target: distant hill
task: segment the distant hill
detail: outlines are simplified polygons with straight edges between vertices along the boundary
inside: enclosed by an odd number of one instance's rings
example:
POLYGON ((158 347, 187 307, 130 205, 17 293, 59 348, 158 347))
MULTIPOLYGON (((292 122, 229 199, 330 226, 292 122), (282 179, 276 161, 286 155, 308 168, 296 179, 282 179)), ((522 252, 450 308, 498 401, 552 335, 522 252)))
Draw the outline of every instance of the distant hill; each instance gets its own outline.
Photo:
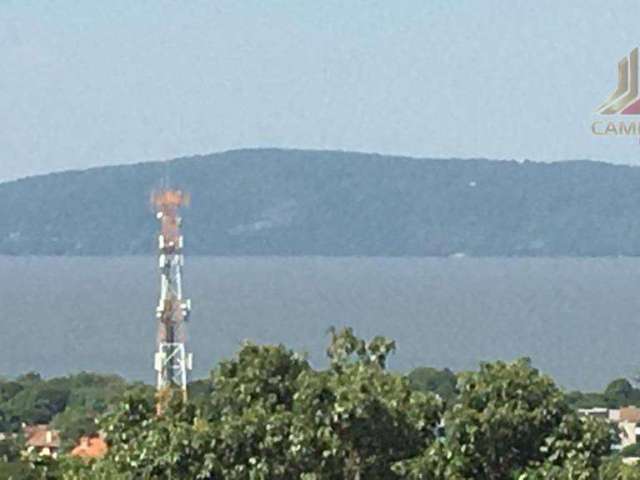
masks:
POLYGON ((640 168, 585 161, 576 161, 548 164, 529 162, 474 160, 430 160, 345 152, 257 149, 236 151, 158 162, 57 173, 0 184, 0 254, 31 255, 110 255, 154 253, 157 224, 149 208, 149 193, 165 179, 191 193, 192 206, 184 212, 186 247, 189 254, 236 255, 284 255, 445 256, 456 254, 479 256, 600 256, 640 254, 640 168))

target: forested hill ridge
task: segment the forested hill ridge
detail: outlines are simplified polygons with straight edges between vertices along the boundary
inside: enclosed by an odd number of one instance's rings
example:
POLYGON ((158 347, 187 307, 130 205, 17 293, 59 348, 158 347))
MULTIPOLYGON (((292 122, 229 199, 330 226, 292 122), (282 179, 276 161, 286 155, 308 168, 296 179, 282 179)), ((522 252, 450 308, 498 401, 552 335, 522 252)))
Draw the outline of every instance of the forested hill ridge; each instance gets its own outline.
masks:
POLYGON ((96 168, 43 175, 0 184, 0 255, 102 255, 147 254, 154 252, 157 224, 149 206, 149 194, 163 182, 190 191, 193 205, 184 214, 188 254, 236 255, 423 256, 611 256, 640 254, 640 168, 585 161, 546 163, 467 159, 421 159, 346 152, 263 149, 251 149, 132 165, 96 168))

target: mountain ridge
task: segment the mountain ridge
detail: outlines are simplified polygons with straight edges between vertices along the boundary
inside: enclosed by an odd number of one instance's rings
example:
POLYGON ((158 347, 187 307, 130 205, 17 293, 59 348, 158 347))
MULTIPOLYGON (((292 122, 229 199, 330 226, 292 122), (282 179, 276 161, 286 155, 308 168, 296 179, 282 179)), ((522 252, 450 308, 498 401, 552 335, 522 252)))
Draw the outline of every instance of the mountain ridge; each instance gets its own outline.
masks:
POLYGON ((184 213, 187 251, 191 254, 216 255, 443 256, 458 254, 474 256, 611 256, 640 254, 640 221, 635 213, 640 209, 640 168, 583 159, 551 163, 511 160, 422 158, 344 151, 251 148, 158 161, 55 172, 0 183, 0 255, 103 255, 152 254, 155 248, 156 224, 147 201, 151 192, 167 177, 172 185, 190 191, 194 205, 184 213))

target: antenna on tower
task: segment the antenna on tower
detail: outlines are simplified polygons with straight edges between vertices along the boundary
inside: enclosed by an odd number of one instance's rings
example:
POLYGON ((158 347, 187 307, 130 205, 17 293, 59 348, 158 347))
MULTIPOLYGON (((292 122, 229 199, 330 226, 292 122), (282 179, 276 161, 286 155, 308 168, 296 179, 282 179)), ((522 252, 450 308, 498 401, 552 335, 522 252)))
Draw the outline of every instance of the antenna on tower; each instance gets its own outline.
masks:
POLYGON ((160 297, 156 312, 158 324, 158 347, 155 357, 155 368, 157 372, 158 412, 163 410, 162 399, 167 397, 172 390, 178 390, 182 395, 183 401, 187 400, 187 372, 192 369, 192 354, 186 352, 185 344, 186 338, 186 326, 191 309, 191 301, 182 297, 182 268, 185 260, 182 253, 183 245, 183 237, 181 233, 181 219, 178 208, 189 205, 189 195, 179 190, 169 189, 165 186, 152 194, 152 204, 161 227, 158 239, 158 263, 160 271, 160 297))

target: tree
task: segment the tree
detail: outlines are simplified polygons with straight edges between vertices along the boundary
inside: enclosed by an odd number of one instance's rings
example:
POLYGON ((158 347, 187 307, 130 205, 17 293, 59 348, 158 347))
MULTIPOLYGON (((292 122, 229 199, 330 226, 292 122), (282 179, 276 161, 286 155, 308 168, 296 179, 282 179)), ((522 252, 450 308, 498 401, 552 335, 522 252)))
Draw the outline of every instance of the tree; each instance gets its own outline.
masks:
POLYGON ((577 409, 586 408, 584 409, 599 407, 603 407, 608 405, 603 393, 597 393, 591 392, 585 393, 578 391, 571 391, 565 395, 567 401, 572 408, 577 409))
POLYGON ((625 406, 634 405, 640 403, 640 390, 634 388, 628 380, 624 378, 620 378, 615 380, 608 384, 603 395, 606 403, 610 408, 617 408, 625 406))
POLYGON ((546 479, 569 480, 575 479, 588 480, 599 480, 603 458, 609 455, 614 434, 612 429, 602 421, 589 417, 581 418, 574 414, 565 415, 561 423, 545 441, 541 450, 545 455, 544 461, 534 462, 534 466, 528 468, 526 473, 519 476, 520 480, 546 479))
POLYGON ((15 381, 0 381, 0 432, 19 432, 22 423, 31 424, 53 423, 54 428, 61 429, 64 442, 67 447, 76 442, 81 434, 94 433, 96 429, 94 420, 110 406, 119 401, 127 390, 131 389, 152 390, 151 387, 136 383, 130 384, 118 376, 82 372, 78 374, 44 380, 38 374, 30 373, 20 376, 15 381))
POLYGON ((393 351, 394 343, 379 336, 367 343, 355 337, 350 329, 333 333, 330 351, 331 368, 324 371, 314 371, 302 357, 281 346, 259 346, 246 343, 234 359, 221 363, 212 376, 213 388, 208 406, 196 409, 194 405, 171 400, 162 416, 156 416, 152 402, 131 396, 100 422, 109 446, 109 453, 104 459, 87 466, 74 464, 67 469, 64 479, 165 479, 286 480, 297 478, 308 480, 383 480, 400 478, 391 468, 395 462, 416 456, 434 440, 436 427, 440 420, 441 403, 435 396, 412 391, 407 379, 384 370, 388 354, 393 351))
POLYGON ((640 468, 636 465, 632 466, 623 464, 619 457, 613 457, 604 460, 600 470, 598 480, 640 480, 640 468))
POLYGON ((266 411, 291 410, 297 388, 297 379, 302 372, 310 370, 310 366, 304 358, 281 345, 277 346, 260 346, 250 343, 245 343, 234 360, 220 362, 219 367, 212 373, 213 392, 211 396, 211 403, 219 414, 241 413, 253 406, 260 405, 264 407, 266 411))
POLYGON ((302 375, 299 402, 301 409, 310 413, 316 412, 306 434, 320 443, 323 461, 320 466, 323 478, 348 479, 386 479, 399 478, 391 468, 397 461, 415 456, 435 439, 436 428, 440 421, 442 403, 432 394, 412 391, 406 378, 385 371, 388 355, 395 350, 395 343, 383 337, 376 337, 367 343, 356 337, 351 329, 345 329, 339 332, 331 331, 332 339, 328 352, 331 362, 331 369, 320 375, 302 375))
POLYGON ((282 346, 262 346, 246 343, 234 359, 222 362, 212 375, 213 388, 209 407, 205 407, 202 412, 205 416, 197 422, 196 437, 200 443, 215 446, 206 453, 202 472, 203 478, 223 478, 231 480, 250 478, 263 479, 279 479, 298 478, 309 470, 314 450, 299 433, 307 421, 306 412, 293 412, 299 387, 298 379, 305 372, 310 372, 311 368, 304 358, 282 346))
POLYGON ((19 459, 22 450, 21 441, 17 438, 12 437, 8 437, 0 440, 0 462, 13 462, 19 459))
POLYGON ((628 445, 621 450, 620 455, 623 457, 636 457, 640 458, 640 443, 636 443, 628 445))
POLYGON ((188 387, 188 397, 189 401, 201 409, 206 407, 210 402, 211 396, 213 392, 213 384, 210 378, 205 378, 189 382, 188 387))
POLYGON ((409 373, 408 378, 413 389, 424 392, 431 392, 437 394, 447 403, 453 401, 457 394, 457 377, 451 370, 447 369, 440 370, 428 367, 419 367, 409 373))
POLYGON ((581 469, 596 472, 603 455, 609 453, 612 437, 610 429, 604 424, 593 420, 582 421, 570 409, 562 393, 551 380, 532 368, 528 360, 522 359, 510 364, 499 362, 481 364, 480 371, 461 375, 459 396, 455 404, 445 415, 445 435, 442 441, 435 444, 416 459, 398 464, 397 468, 413 479, 456 479, 499 480, 522 474, 519 478, 543 478, 558 469, 567 468, 577 462, 581 469))
POLYGON ((12 398, 6 405, 6 413, 13 420, 15 425, 17 420, 30 424, 43 424, 47 423, 57 414, 61 412, 66 408, 70 394, 68 389, 48 385, 47 383, 43 382, 28 388, 25 388, 12 398))
POLYGON ((84 407, 78 406, 68 407, 62 412, 56 415, 51 422, 51 427, 60 432, 60 436, 63 443, 63 449, 66 450, 74 446, 78 439, 85 435, 92 435, 98 433, 98 427, 96 423, 96 419, 97 413, 84 407))
POLYGON ((35 473, 28 463, 19 461, 15 461, 11 462, 0 462, 0 478, 8 480, 36 480, 35 473))
POLYGON ((600 420, 578 417, 568 404, 562 391, 547 377, 535 370, 525 358, 512 363, 497 362, 481 364, 479 371, 460 374, 456 396, 444 411, 443 402, 434 394, 413 390, 409 379, 385 370, 389 355, 395 350, 394 342, 379 336, 368 342, 355 336, 352 330, 331 331, 331 343, 327 351, 331 365, 325 370, 314 370, 303 357, 282 346, 262 346, 246 343, 234 358, 221 363, 212 374, 208 397, 203 393, 196 403, 184 403, 179 394, 169 393, 161 416, 156 412, 154 399, 142 392, 130 395, 99 421, 104 432, 110 449, 104 458, 88 464, 65 460, 40 466, 37 471, 66 480, 158 480, 162 479, 235 480, 508 480, 637 480, 636 474, 618 461, 608 460, 613 432, 600 420))

